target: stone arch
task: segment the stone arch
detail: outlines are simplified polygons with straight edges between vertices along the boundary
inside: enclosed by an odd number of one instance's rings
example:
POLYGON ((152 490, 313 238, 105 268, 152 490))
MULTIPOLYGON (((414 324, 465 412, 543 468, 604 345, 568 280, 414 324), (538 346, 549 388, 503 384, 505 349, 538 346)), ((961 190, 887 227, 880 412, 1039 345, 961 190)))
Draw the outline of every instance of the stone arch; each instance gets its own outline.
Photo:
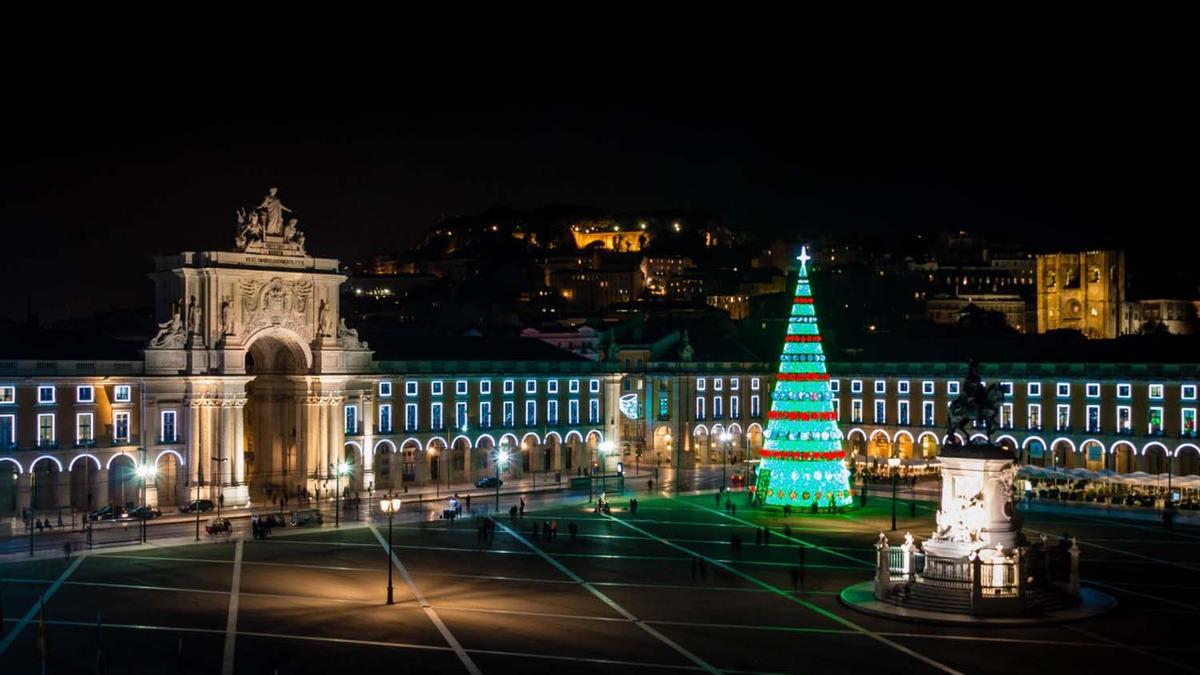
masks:
POLYGON ((847 434, 846 439, 849 443, 852 456, 866 456, 867 452, 867 439, 866 432, 859 428, 852 428, 847 434))
POLYGON ((361 444, 356 441, 348 440, 344 442, 343 451, 344 449, 343 460, 353 463, 356 456, 358 459, 357 464, 361 464, 364 458, 364 453, 361 444), (344 452, 348 448, 352 448, 355 452, 344 452))
POLYGON ((1178 461, 1179 467, 1178 475, 1200 475, 1200 447, 1194 444, 1186 443, 1178 446, 1175 451, 1175 455, 1178 461))
MULTIPOLYGON (((0 464, 5 462, 13 464, 16 468, 17 475, 24 473, 20 464, 16 459, 9 457, 0 457, 0 464)), ((97 462, 98 465, 98 459, 97 462)))
POLYGON ((471 482, 471 451, 472 447, 470 438, 460 434, 452 439, 449 446, 451 451, 451 467, 450 481, 453 482, 455 476, 461 476, 464 481, 471 482))
POLYGON ((881 457, 886 458, 892 455, 891 438, 885 430, 879 429, 874 429, 870 435, 868 445, 868 451, 871 457, 881 457))
POLYGON ((1070 439, 1063 437, 1059 437, 1052 441, 1050 447, 1052 454, 1051 467, 1077 468, 1077 449, 1074 443, 1070 439))
POLYGON ((439 480, 446 482, 451 474, 452 459, 444 438, 434 437, 425 443, 425 451, 429 467, 431 480, 435 482, 439 480))
POLYGON ((19 513, 22 505, 18 504, 18 485, 19 479, 23 472, 20 463, 15 459, 8 457, 0 457, 0 511, 19 513))
POLYGON ((995 445, 1002 447, 1014 454, 1014 457, 1018 457, 1019 448, 1019 444, 1013 436, 1005 434, 998 436, 995 440, 995 445))
POLYGON ((35 492, 33 496, 34 503, 37 509, 47 509, 58 506, 58 491, 65 478, 62 462, 56 457, 49 455, 42 455, 33 460, 29 466, 29 471, 35 492))
POLYGON ((1040 436, 1028 436, 1022 443, 1022 452, 1025 457, 1025 463, 1041 466, 1046 466, 1046 443, 1040 436))
POLYGON ((1125 474, 1135 471, 1137 451, 1136 447, 1130 442, 1125 440, 1118 440, 1110 447, 1109 451, 1114 457, 1114 468, 1118 473, 1125 474))
POLYGON ((666 425, 659 425, 654 430, 652 440, 652 452, 657 463, 665 460, 669 463, 673 460, 673 444, 675 440, 672 435, 670 427, 666 425))
POLYGON ((565 471, 580 471, 582 466, 582 456, 583 436, 577 431, 571 430, 565 435, 563 443, 563 467, 565 471))
POLYGON ((476 441, 474 462, 477 475, 483 475, 487 473, 492 461, 492 456, 498 444, 495 438, 488 434, 482 434, 476 441))
POLYGON ((903 430, 898 430, 894 436, 894 440, 897 450, 898 455, 902 458, 907 459, 914 459, 915 442, 910 432, 903 430))
POLYGON ((932 432, 927 431, 919 434, 917 441, 921 449, 921 457, 928 458, 936 457, 940 450, 940 446, 938 442, 938 437, 932 432))
POLYGON ((313 363, 313 356, 308 344, 293 332, 278 326, 268 326, 249 335, 244 345, 245 359, 245 372, 253 374, 297 374, 311 370, 313 363))
POLYGON ((140 497, 139 486, 135 473, 136 461, 133 456, 126 453, 116 453, 108 460, 108 489, 109 503, 123 505, 138 501, 140 497))
POLYGON ((1156 441, 1151 441, 1144 446, 1141 452, 1146 472, 1152 474, 1166 473, 1168 470, 1168 463, 1170 460, 1170 453, 1164 444, 1156 441))
POLYGON ((763 430, 761 425, 757 423, 752 423, 747 426, 746 433, 746 441, 748 452, 751 457, 757 457, 763 446, 763 430))
POLYGON ((1079 464, 1090 470, 1096 471, 1101 470, 1106 468, 1106 457, 1107 453, 1104 444, 1095 438, 1089 438, 1080 443, 1079 448, 1079 464))
POLYGON ((561 466, 561 436, 558 432, 550 431, 545 436, 543 440, 544 449, 542 455, 542 462, 545 470, 558 470, 561 466))
POLYGON ((698 462, 704 462, 708 461, 712 444, 709 429, 704 425, 698 425, 693 429, 692 448, 692 453, 693 461, 698 462))
POLYGON ((186 465, 183 456, 177 451, 170 449, 165 449, 156 456, 153 463, 156 470, 154 476, 158 505, 174 505, 180 502, 179 488, 183 474, 182 467, 186 465))

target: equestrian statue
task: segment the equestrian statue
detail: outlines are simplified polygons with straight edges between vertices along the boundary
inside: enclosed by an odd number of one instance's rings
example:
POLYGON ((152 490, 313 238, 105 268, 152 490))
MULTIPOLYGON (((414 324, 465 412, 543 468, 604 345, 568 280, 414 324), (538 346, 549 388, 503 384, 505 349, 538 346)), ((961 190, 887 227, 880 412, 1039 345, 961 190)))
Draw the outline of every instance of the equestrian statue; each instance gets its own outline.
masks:
POLYGON ((962 432, 962 438, 970 438, 970 433, 966 430, 978 422, 983 422, 989 439, 998 426, 997 419, 1005 396, 998 383, 993 382, 984 387, 979 374, 979 363, 972 358, 968 365, 968 374, 964 380, 961 393, 950 403, 946 445, 962 445, 961 441, 955 433, 962 432))

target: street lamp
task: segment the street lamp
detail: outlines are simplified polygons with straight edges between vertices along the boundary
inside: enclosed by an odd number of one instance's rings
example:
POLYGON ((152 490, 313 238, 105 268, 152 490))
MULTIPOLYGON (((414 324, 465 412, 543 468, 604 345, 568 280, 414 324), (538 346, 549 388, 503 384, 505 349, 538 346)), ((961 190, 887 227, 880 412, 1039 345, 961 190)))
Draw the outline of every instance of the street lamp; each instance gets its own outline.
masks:
POLYGON ((722 473, 722 489, 723 491, 727 489, 727 475, 726 471, 727 457, 732 437, 730 433, 726 430, 718 437, 722 444, 723 450, 722 473))
POLYGON ((602 481, 602 489, 605 493, 607 490, 606 477, 606 455, 612 452, 614 445, 612 441, 605 441, 599 444, 598 451, 599 455, 602 481))
POLYGON ((335 468, 335 528, 340 526, 340 496, 341 492, 340 481, 342 477, 348 475, 351 467, 346 461, 340 461, 335 468))
POLYGON ((497 513, 499 513, 500 507, 500 478, 501 464, 505 464, 509 461, 510 454, 507 448, 507 442, 501 444, 501 448, 496 452, 494 464, 495 466, 495 476, 496 480, 495 489, 495 508, 497 513))
POLYGON ((887 463, 891 471, 892 485, 892 531, 896 531, 896 491, 898 472, 898 468, 901 463, 901 459, 897 456, 888 457, 887 463))
POLYGON ((388 574, 387 597, 387 605, 394 605, 393 596, 392 547, 393 519, 395 515, 401 507, 401 499, 394 497, 385 497, 379 502, 380 508, 388 515, 388 541, 387 562, 388 574))
POLYGON ((147 521, 149 515, 147 501, 147 481, 152 477, 156 476, 157 470, 156 466, 152 464, 141 464, 135 468, 135 473, 141 481, 142 491, 142 505, 144 509, 141 520, 141 543, 147 543, 147 521))

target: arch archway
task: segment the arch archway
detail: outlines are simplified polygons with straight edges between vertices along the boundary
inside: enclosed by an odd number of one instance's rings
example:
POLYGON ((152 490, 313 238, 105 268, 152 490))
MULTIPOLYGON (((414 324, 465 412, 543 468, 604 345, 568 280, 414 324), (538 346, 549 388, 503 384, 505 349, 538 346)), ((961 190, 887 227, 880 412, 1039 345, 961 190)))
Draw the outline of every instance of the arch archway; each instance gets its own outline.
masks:
POLYGON ((1105 445, 1096 439, 1087 439, 1080 444, 1079 453, 1080 463, 1088 469, 1094 471, 1098 471, 1106 468, 1106 454, 1105 445))
POLYGON ((904 459, 914 459, 914 441, 912 435, 906 431, 902 430, 897 432, 894 439, 899 456, 904 459))
POLYGON ((464 481, 471 482, 472 469, 470 461, 471 449, 470 439, 465 436, 459 435, 451 441, 451 449, 453 470, 449 479, 452 483, 456 477, 464 481))
MULTIPOLYGON (((304 439, 303 426, 317 422, 303 418, 312 407, 297 405, 297 397, 308 395, 308 383, 304 375, 312 370, 313 359, 311 351, 305 340, 289 330, 279 326, 268 326, 248 336, 245 344, 243 365, 245 374, 252 377, 245 386, 246 402, 242 409, 245 447, 247 452, 246 479, 250 483, 249 490, 260 498, 265 498, 268 488, 278 491, 289 491, 306 484, 314 471, 326 472, 329 468, 308 466, 300 446, 304 439)), ((328 461, 334 461, 343 451, 339 448, 329 448, 328 461)), ((198 467, 207 473, 208 467, 198 467)))
POLYGON ((1051 448, 1052 457, 1051 462, 1051 467, 1068 468, 1077 468, 1076 448, 1073 442, 1066 438, 1059 438, 1052 441, 1051 448))
POLYGON ((559 470, 561 466, 561 436, 556 432, 553 431, 546 434, 543 445, 542 460, 543 470, 559 470))
POLYGON ((62 483, 65 479, 63 466, 57 458, 47 455, 43 455, 32 462, 29 469, 33 483, 33 503, 37 509, 49 509, 58 506, 58 492, 62 483))
POLYGON ((1118 441, 1109 449, 1114 458, 1114 465, 1115 471, 1121 474, 1127 474, 1135 471, 1137 451, 1134 445, 1127 441, 1118 441))
POLYGON ((940 448, 936 434, 929 432, 923 432, 918 437, 918 442, 920 446, 921 456, 925 458, 932 458, 938 455, 940 448))
POLYGON ((747 447, 750 458, 758 457, 763 447, 763 430, 760 424, 756 423, 749 424, 746 431, 747 437, 747 447))
POLYGON ((428 459, 431 481, 441 481, 446 482, 452 480, 452 463, 453 459, 450 455, 445 440, 439 437, 434 437, 425 444, 425 453, 428 459))
POLYGON ((135 473, 135 463, 133 458, 129 455, 123 453, 112 456, 108 463, 109 481, 108 490, 109 502, 113 504, 124 505, 137 502, 140 498, 140 493, 135 473))
POLYGON ((660 463, 665 460, 668 464, 672 461, 674 439, 670 427, 662 425, 655 428, 653 435, 653 447, 652 451, 656 462, 660 463))
POLYGON ((1019 459, 1019 446, 1015 438, 1009 435, 1000 435, 995 440, 995 444, 1013 453, 1013 455, 1019 459))
POLYGON ((563 457, 565 470, 580 472, 583 465, 582 458, 583 436, 577 431, 572 430, 568 432, 564 440, 564 453, 563 457))
POLYGON ((82 453, 74 457, 69 464, 67 470, 70 480, 70 501, 72 506, 79 509, 90 511, 99 508, 96 497, 97 484, 102 466, 100 460, 92 454, 82 453))
POLYGON ((483 476, 487 474, 491 466, 492 458, 497 447, 497 443, 493 437, 487 434, 482 434, 476 441, 474 452, 475 455, 474 462, 476 469, 476 475, 483 476))
POLYGON ((164 450, 158 454, 154 461, 156 471, 154 476, 158 505, 163 506, 171 506, 180 503, 180 490, 182 483, 184 461, 182 455, 173 450, 164 450))
POLYGON ((18 502, 18 484, 22 474, 22 468, 17 460, 4 456, 0 461, 0 511, 12 513, 19 513, 21 506, 18 502))
POLYGON ((1179 475, 1200 475, 1200 447, 1194 444, 1187 443, 1177 447, 1175 454, 1177 459, 1179 475))
POLYGON ((846 438, 850 447, 851 455, 855 457, 863 457, 867 455, 867 437, 865 432, 857 427, 849 431, 846 438))
POLYGON ((1143 460, 1146 472, 1152 474, 1157 474, 1166 473, 1168 469, 1169 456, 1167 448, 1160 442, 1155 441, 1146 444, 1142 450, 1143 460))
POLYGON ((703 425, 697 425, 693 432, 691 459, 696 463, 706 462, 711 450, 711 443, 709 431, 707 427, 703 425))
POLYGON ((892 451, 890 438, 885 430, 877 429, 871 432, 869 443, 869 454, 873 457, 885 458, 890 457, 892 451))
POLYGON ((1041 437, 1035 436, 1030 436, 1023 441, 1022 446, 1022 450, 1025 456, 1025 463, 1040 466, 1047 466, 1045 441, 1041 437))

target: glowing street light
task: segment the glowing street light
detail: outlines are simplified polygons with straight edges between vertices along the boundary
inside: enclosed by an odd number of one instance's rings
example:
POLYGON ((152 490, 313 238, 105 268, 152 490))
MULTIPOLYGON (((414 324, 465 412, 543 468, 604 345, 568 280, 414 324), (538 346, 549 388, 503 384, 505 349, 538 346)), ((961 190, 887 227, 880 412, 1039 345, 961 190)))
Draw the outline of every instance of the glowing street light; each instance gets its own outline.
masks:
POLYGON ((722 444, 723 453, 722 456, 722 489, 723 491, 727 489, 727 473, 726 471, 727 457, 732 436, 727 430, 725 430, 720 434, 719 439, 722 444))
POLYGON ((507 449, 508 445, 506 440, 497 451, 495 455, 495 476, 496 480, 495 489, 495 504, 496 512, 499 513, 500 505, 500 473, 502 464, 506 465, 510 457, 510 453, 507 449))
POLYGON ((387 596, 387 604, 390 605, 394 604, 393 598, 392 545, 393 521, 394 515, 400 510, 402 503, 400 498, 392 497, 385 497, 379 501, 380 508, 388 515, 388 540, 387 563, 388 573, 387 596))
MULTIPOLYGON (((135 467, 135 475, 141 480, 142 488, 142 505, 146 508, 147 496, 147 481, 157 475, 157 467, 152 464, 142 464, 135 467)), ((141 543, 147 543, 147 527, 148 511, 144 511, 141 520, 141 543)))
POLYGON ((888 458, 887 463, 891 471, 892 485, 892 531, 896 531, 896 490, 898 471, 901 461, 900 457, 896 456, 892 456, 888 458))

